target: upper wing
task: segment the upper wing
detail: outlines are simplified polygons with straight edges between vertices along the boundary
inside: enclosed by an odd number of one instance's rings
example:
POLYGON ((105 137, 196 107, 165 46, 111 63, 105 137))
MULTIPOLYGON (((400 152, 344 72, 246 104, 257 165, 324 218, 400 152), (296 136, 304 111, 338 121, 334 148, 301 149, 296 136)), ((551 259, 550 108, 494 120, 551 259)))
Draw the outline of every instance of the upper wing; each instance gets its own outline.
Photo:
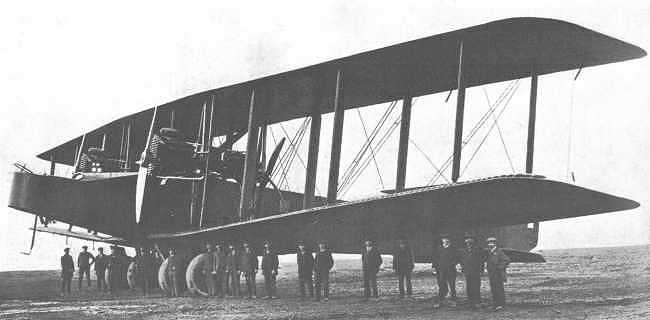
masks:
MULTIPOLYGON (((251 90, 255 89, 256 102, 264 106, 264 114, 259 121, 270 124, 307 116, 315 110, 325 113, 332 112, 337 69, 343 73, 343 105, 347 108, 361 107, 401 99, 406 96, 418 96, 456 89, 459 47, 463 41, 464 78, 468 87, 521 78, 529 76, 533 65, 539 75, 639 58, 647 55, 643 49, 597 32, 564 21, 538 18, 513 18, 488 23, 374 50, 291 71, 199 93, 162 105, 159 109, 160 121, 157 126, 168 126, 171 113, 175 110, 175 127, 191 135, 200 122, 201 104, 214 95, 215 103, 214 132, 216 136, 245 129, 251 90)), ((121 118, 86 134, 88 146, 101 145, 103 133, 108 135, 107 151, 117 158, 123 125, 130 124, 133 138, 131 142, 132 150, 142 150, 153 110, 153 108, 121 118)), ((50 155, 59 163, 72 164, 76 148, 81 141, 79 137, 38 155, 43 159, 50 160, 50 155)))
POLYGON ((637 202, 569 184, 545 179, 540 176, 522 176, 498 177, 462 183, 431 187, 305 210, 217 227, 185 232, 152 234, 148 237, 153 241, 179 243, 178 239, 191 242, 208 241, 235 242, 248 241, 256 246, 269 239, 280 253, 293 252, 296 241, 304 241, 311 245, 320 240, 326 241, 334 252, 345 253, 357 253, 362 241, 368 237, 376 239, 379 243, 388 244, 400 237, 419 244, 417 255, 425 255, 433 250, 435 235, 442 231, 491 226, 510 225, 573 217, 631 209, 640 206, 637 202))

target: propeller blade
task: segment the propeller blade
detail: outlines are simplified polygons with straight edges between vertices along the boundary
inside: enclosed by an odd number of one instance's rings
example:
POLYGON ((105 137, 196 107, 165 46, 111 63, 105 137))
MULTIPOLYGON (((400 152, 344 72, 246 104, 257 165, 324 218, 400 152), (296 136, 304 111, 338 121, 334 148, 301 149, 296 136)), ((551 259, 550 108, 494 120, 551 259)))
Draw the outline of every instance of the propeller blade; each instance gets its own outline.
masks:
POLYGON ((140 222, 143 205, 144 197, 146 191, 147 175, 146 159, 152 136, 156 117, 158 109, 157 105, 154 109, 154 112, 152 118, 144 151, 142 152, 141 157, 139 163, 138 178, 137 176, 136 188, 135 201, 136 199, 135 213, 136 223, 140 222))
POLYGON ((284 143, 286 139, 282 138, 281 140, 275 148, 269 159, 262 187, 265 187, 268 182, 273 171, 284 143))
POLYGON ((37 228, 38 217, 36 214, 35 217, 33 227, 33 231, 31 240, 31 244, 28 252, 21 252, 22 254, 27 255, 31 255, 31 253, 35 244, 36 226, 37 228))

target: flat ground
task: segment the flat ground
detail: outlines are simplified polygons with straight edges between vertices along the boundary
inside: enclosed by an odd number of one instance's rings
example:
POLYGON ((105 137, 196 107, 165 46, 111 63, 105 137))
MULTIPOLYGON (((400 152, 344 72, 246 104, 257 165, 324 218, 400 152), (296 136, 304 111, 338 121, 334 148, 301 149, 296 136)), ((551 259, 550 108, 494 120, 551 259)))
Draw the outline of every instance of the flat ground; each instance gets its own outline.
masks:
MULTIPOLYGON (((463 305, 463 298, 457 307, 445 306, 435 311, 432 307, 432 299, 436 292, 434 279, 427 265, 417 265, 414 277, 414 300, 401 300, 397 298, 397 281, 389 269, 382 270, 379 277, 380 299, 363 302, 358 260, 337 260, 331 277, 332 285, 330 302, 302 302, 298 297, 295 276, 295 266, 287 264, 282 266, 278 284, 281 299, 269 300, 213 299, 192 297, 166 298, 160 292, 144 297, 136 292, 124 292, 115 297, 97 293, 91 290, 77 291, 74 281, 72 296, 62 298, 58 296, 59 271, 0 272, 0 319, 262 319, 375 319, 606 319, 650 319, 650 246, 542 251, 548 262, 541 264, 513 264, 509 270, 510 277, 506 287, 508 307, 499 313, 491 312, 487 303, 479 310, 470 310, 463 305)), ((482 288, 483 300, 489 300, 488 280, 484 278, 482 288)), ((464 285, 460 278, 457 285, 460 296, 464 296, 464 285)), ((258 276, 258 291, 264 286, 258 276)), ((390 266, 389 261, 385 261, 384 266, 390 266)))

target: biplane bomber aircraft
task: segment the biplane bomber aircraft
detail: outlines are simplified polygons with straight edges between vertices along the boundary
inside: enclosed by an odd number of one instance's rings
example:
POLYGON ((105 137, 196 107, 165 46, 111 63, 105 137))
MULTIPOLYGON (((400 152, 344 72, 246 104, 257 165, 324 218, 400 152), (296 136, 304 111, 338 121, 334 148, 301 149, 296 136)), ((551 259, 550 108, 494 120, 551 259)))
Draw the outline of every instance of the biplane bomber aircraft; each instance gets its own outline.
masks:
MULTIPOLYGON (((240 243, 245 240, 257 247, 269 239, 279 254, 293 253, 297 240, 311 245, 325 240, 334 253, 359 253, 362 240, 373 237, 388 255, 396 238, 410 241, 417 262, 430 261, 441 232, 459 238, 469 231, 480 238, 495 234, 512 260, 524 262, 544 261, 540 255, 529 252, 537 244, 538 222, 632 209, 640 205, 635 201, 532 174, 538 76, 640 58, 647 54, 639 47, 568 22, 541 18, 510 18, 403 43, 241 83, 198 93, 118 119, 37 155, 51 163, 51 175, 37 175, 24 168, 14 174, 9 206, 35 215, 33 231, 130 246, 173 247, 191 257, 206 242, 240 243), (465 94, 466 88, 525 78, 531 81, 525 173, 459 182, 463 137, 465 94), (345 110, 389 102, 401 104, 395 188, 368 199, 344 201, 339 198, 341 149, 345 110), (451 178, 449 183, 405 188, 411 107, 415 97, 442 92, 457 95, 451 178), (300 118, 309 119, 308 151, 303 194, 281 189, 272 179, 275 167, 290 152, 283 146, 294 142, 280 140, 267 158, 267 126, 300 118), (326 198, 314 195, 322 115, 334 112, 326 198), (74 167, 72 177, 54 176, 56 164, 74 167), (233 150, 233 144, 246 137, 245 152, 233 150), (52 222, 68 223, 68 229, 49 226, 52 222), (72 226, 86 228, 88 232, 73 231, 72 226)), ((187 287, 198 294, 205 290, 197 280, 197 263, 188 263, 187 287)), ((164 275, 165 262, 158 273, 164 275)))

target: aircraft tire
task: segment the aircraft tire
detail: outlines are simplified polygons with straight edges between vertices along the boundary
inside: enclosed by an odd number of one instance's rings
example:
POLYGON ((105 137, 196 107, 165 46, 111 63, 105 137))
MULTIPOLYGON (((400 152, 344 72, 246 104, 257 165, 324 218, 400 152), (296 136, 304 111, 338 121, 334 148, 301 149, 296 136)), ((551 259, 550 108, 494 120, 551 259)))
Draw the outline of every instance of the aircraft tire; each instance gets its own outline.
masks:
POLYGON ((186 270, 186 284, 189 292, 195 295, 208 296, 206 283, 205 279, 205 275, 203 274, 204 266, 208 258, 208 254, 202 253, 193 258, 189 264, 186 270))
POLYGON ((167 277, 167 269, 166 271, 168 264, 168 258, 167 257, 161 264, 158 271, 158 282, 160 289, 166 293, 166 294, 170 294, 171 293, 170 288, 167 277))
POLYGON ((129 264, 129 266, 127 272, 127 281, 130 289, 135 289, 137 288, 138 276, 136 266, 136 262, 134 261, 129 264))

